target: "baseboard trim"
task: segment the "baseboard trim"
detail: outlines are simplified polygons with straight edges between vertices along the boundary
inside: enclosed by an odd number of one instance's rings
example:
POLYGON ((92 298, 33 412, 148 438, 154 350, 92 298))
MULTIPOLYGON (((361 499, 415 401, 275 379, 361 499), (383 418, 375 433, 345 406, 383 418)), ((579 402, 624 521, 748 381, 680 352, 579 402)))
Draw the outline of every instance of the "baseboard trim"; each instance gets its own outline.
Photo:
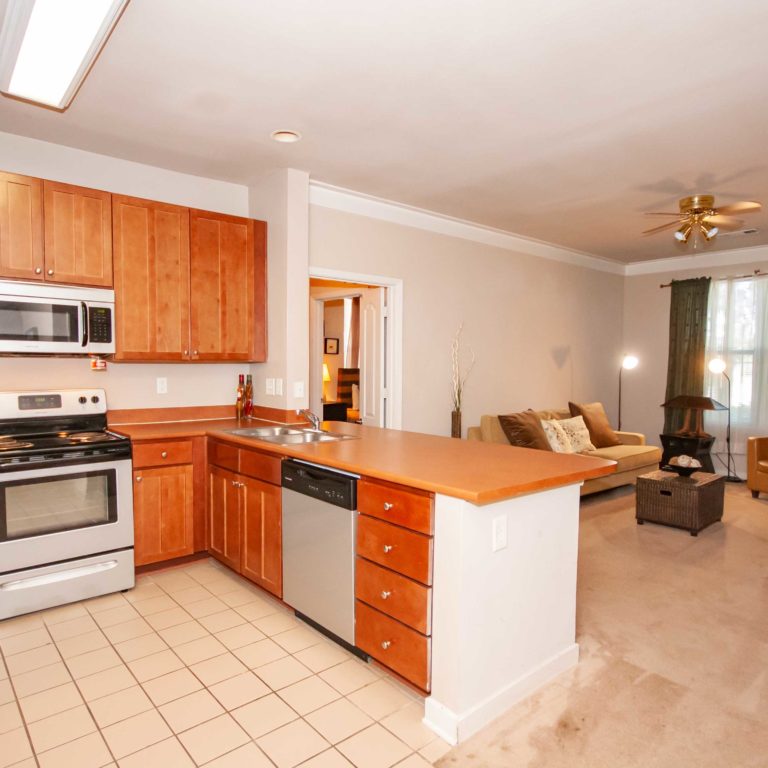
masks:
POLYGON ((463 713, 454 712, 431 696, 425 700, 425 715, 423 721, 428 727, 447 742, 454 745, 464 741, 523 699, 560 674, 576 665, 579 658, 579 645, 574 643, 548 659, 525 675, 510 683, 463 713))

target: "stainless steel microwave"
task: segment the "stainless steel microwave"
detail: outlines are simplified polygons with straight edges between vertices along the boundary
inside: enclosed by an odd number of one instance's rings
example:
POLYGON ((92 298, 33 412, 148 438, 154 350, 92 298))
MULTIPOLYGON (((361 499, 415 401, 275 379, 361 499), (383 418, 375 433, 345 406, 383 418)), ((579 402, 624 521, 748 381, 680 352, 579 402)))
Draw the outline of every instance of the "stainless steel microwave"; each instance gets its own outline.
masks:
POLYGON ((114 291, 105 289, 4 281, 0 281, 0 353, 55 354, 109 354, 115 351, 114 291))

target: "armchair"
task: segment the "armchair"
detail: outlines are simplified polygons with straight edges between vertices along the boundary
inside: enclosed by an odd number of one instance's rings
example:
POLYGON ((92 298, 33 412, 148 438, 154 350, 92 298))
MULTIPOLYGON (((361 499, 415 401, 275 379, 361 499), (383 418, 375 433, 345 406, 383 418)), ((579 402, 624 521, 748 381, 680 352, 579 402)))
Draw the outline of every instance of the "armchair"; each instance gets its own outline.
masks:
POLYGON ((753 498, 757 498, 760 492, 768 493, 768 437, 749 437, 747 443, 747 486, 751 490, 753 498))

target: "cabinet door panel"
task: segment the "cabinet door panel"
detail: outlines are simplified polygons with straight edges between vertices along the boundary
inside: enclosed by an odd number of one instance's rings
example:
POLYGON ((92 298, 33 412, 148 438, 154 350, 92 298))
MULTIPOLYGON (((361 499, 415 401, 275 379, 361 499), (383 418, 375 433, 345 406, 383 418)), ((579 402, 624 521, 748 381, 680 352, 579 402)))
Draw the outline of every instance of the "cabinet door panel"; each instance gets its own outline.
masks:
POLYGON ((282 535, 281 490, 278 486, 240 476, 240 480, 243 484, 243 537, 242 574, 278 597, 282 597, 282 535))
POLYGON ((254 277, 255 254, 254 249, 254 222, 248 219, 194 210, 191 214, 191 289, 194 298, 191 308, 191 336, 192 358, 198 360, 254 360, 253 341, 255 292, 254 277))
POLYGON ((114 265, 117 335, 115 360, 180 360, 189 358, 189 211, 185 208, 115 195, 113 199, 114 265))
POLYGON ((208 512, 209 518, 209 552, 239 573, 241 564, 241 495, 238 476, 233 473, 214 466, 209 466, 208 512))
POLYGON ((134 505, 135 561, 138 566, 191 554, 193 550, 193 473, 191 464, 165 468, 138 470, 134 472, 134 505))
POLYGON ((0 173, 0 276, 33 280, 40 280, 44 279, 43 244, 42 180, 13 174, 0 173))
POLYGON ((107 287, 112 287, 112 232, 111 197, 110 193, 54 182, 44 181, 45 277, 47 281, 107 287))

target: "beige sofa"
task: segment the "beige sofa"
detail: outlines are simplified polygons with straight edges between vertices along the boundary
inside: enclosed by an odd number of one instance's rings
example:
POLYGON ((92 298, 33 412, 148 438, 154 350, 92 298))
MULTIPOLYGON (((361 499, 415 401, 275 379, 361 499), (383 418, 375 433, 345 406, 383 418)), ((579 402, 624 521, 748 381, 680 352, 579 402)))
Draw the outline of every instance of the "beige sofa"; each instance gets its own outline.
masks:
MULTIPOLYGON (((660 447, 646 445, 644 434, 627 432, 617 432, 621 445, 597 449, 584 454, 591 456, 617 461, 616 473, 585 481, 581 489, 581 496, 629 484, 634 484, 639 475, 658 469, 662 454, 660 447)), ((483 415, 479 426, 473 426, 468 429, 467 439, 484 441, 508 445, 509 442, 496 415, 483 415)), ((565 419, 570 417, 570 411, 537 411, 540 418, 554 418, 565 419)))

